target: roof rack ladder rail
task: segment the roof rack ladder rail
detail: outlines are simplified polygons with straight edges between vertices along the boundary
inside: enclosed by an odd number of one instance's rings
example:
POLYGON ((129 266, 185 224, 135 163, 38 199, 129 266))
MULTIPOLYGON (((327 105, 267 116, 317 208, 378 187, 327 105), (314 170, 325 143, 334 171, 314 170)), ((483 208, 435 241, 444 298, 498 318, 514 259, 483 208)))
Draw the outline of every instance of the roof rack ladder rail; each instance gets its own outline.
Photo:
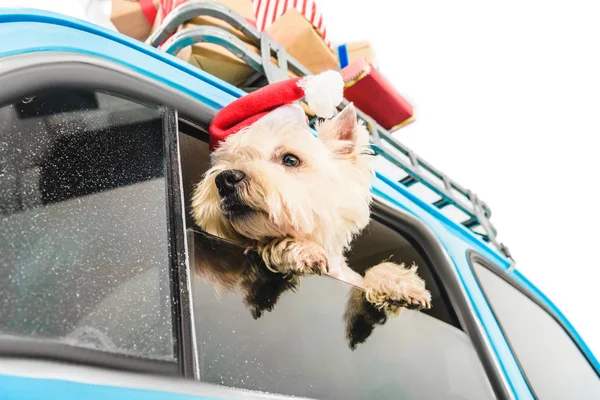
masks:
POLYGON ((208 1, 195 0, 191 0, 178 6, 167 15, 155 32, 153 32, 145 42, 151 46, 156 47, 161 45, 170 35, 177 30, 180 25, 196 17, 207 16, 213 17, 224 21, 243 33, 253 44, 258 45, 260 41, 261 33, 238 14, 222 4, 208 1))
POLYGON ((495 247, 502 251, 502 247, 496 240, 497 232, 496 230, 489 220, 481 203, 477 196, 472 192, 469 191, 468 195, 474 207, 475 212, 475 216, 486 233, 487 233, 488 239, 495 247))
POLYGON ((270 84, 282 79, 282 73, 276 71, 277 67, 281 70, 283 66, 289 70, 300 76, 310 75, 309 71, 277 43, 270 38, 266 33, 260 32, 247 22, 239 15, 222 4, 204 1, 192 0, 179 6, 169 13, 156 31, 145 42, 154 47, 161 46, 168 53, 174 55, 184 48, 192 44, 204 42, 216 44, 225 48, 241 59, 258 73, 251 77, 253 81, 259 80, 260 75, 266 75, 270 84), (210 16, 227 22, 250 38, 253 44, 260 45, 261 51, 260 57, 248 49, 246 43, 222 27, 206 26, 197 26, 184 29, 165 41, 183 23, 199 16, 210 16), (273 55, 279 64, 276 66, 270 61, 273 55))
MULTIPOLYGON (((439 209, 442 209, 450 205, 451 205, 455 204, 451 200, 451 196, 446 195, 448 196, 441 196, 440 199, 433 203, 433 205, 439 209)), ((446 192, 446 193, 451 194, 452 190, 449 178, 444 174, 443 173, 441 178, 446 192)))
MULTIPOLYGON (((399 182, 401 183, 410 182, 408 186, 414 183, 414 179, 421 181, 437 193, 441 198, 432 204, 439 208, 452 204, 471 217, 471 218, 463 223, 468 228, 481 225, 486 233, 485 235, 474 232, 488 240, 511 261, 511 268, 514 268, 514 260, 506 246, 496 241, 497 231, 489 220, 491 216, 491 210, 487 204, 477 198, 471 191, 464 188, 427 163, 421 160, 427 170, 442 180, 443 184, 443 190, 423 176, 419 175, 409 167, 398 157, 385 150, 381 142, 385 141, 397 150, 406 155, 410 153, 415 154, 409 148, 399 142, 388 132, 381 127, 371 118, 357 108, 357 116, 367 123, 367 127, 371 135, 370 141, 375 151, 392 163, 406 171, 409 175, 399 182), (453 194, 453 189, 471 201, 470 207, 453 194)), ((349 101, 345 100, 341 103, 342 108, 348 105, 349 101)))
POLYGON ((260 72, 264 72, 262 65, 262 61, 260 56, 248 50, 247 45, 240 39, 223 29, 211 26, 197 26, 186 28, 176 33, 163 44, 162 49, 171 55, 175 55, 184 48, 197 43, 210 43, 219 45, 225 48, 241 59, 252 68, 260 72))
POLYGON ((263 69, 266 77, 269 83, 279 82, 289 78, 288 73, 289 67, 287 54, 280 44, 276 42, 263 32, 261 35, 260 46, 263 69), (275 56, 277 64, 271 62, 271 56, 275 56))
MULTIPOLYGON (((443 198, 460 209, 476 221, 480 223, 482 218, 488 219, 485 211, 490 211, 482 206, 481 203, 477 198, 477 203, 473 203, 472 198, 472 193, 464 189, 446 177, 443 189, 430 179, 412 168, 408 168, 401 159, 389 154, 382 154, 389 160, 406 171, 415 178, 424 184, 443 198), (470 200, 468 203, 455 197, 451 191, 445 190, 449 184, 462 194, 463 192, 466 198, 470 200)), ((387 132, 383 130, 379 132, 379 136, 392 146, 403 153, 414 154, 410 149, 400 143, 387 132)), ((495 230, 491 227, 487 233, 491 236, 495 238, 495 230)), ((420 159, 417 157, 412 157, 411 164, 420 159)), ((425 164, 428 170, 434 169, 429 164, 425 164)), ((378 146, 381 152, 385 153, 383 146, 378 146)), ((436 175, 442 175, 439 171, 436 175)), ((421 159, 421 164, 425 163, 421 159)), ((491 226, 489 223, 485 226, 491 226)))

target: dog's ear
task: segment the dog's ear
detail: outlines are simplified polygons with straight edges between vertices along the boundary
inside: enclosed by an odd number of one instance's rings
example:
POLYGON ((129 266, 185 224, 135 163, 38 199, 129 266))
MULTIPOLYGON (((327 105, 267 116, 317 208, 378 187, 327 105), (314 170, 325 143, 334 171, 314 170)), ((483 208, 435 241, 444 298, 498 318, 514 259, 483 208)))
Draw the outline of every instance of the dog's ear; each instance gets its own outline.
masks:
POLYGON ((346 107, 334 118, 335 130, 336 140, 355 142, 356 141, 357 131, 357 118, 356 111, 354 105, 351 103, 346 107))
POLYGON ((351 154, 356 151, 358 138, 361 133, 361 127, 357 120, 356 110, 353 104, 349 103, 337 116, 330 120, 322 122, 317 128, 319 137, 334 153, 341 154, 351 154))

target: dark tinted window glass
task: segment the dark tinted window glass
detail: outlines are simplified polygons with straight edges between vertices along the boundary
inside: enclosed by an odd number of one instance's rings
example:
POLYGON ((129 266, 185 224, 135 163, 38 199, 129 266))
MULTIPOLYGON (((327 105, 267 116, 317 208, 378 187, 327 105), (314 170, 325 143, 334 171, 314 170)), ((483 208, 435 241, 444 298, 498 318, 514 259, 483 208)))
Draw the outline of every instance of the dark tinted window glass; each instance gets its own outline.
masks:
POLYGON ((74 90, 56 90, 25 98, 0 109, 0 334, 55 341, 107 351, 167 359, 174 359, 169 286, 166 207, 161 110, 103 93, 74 90))
POLYGON ((476 262, 473 267, 498 320, 536 395, 541 399, 600 399, 600 379, 587 360, 567 333, 551 315, 510 284, 482 265, 476 262))
MULTIPOLYGON (((239 268, 247 272, 257 265, 254 257, 244 255, 243 249, 200 233, 191 234, 193 239, 191 259, 194 263, 197 273, 193 275, 193 302, 202 380, 228 386, 276 393, 325 399, 431 399, 454 398, 482 400, 495 397, 472 344, 466 334, 457 328, 454 312, 441 293, 427 264, 401 235, 377 222, 373 222, 349 254, 350 264, 359 271, 392 256, 392 261, 419 264, 419 271, 433 295, 433 309, 428 313, 408 311, 376 327, 366 342, 351 350, 346 339, 346 325, 343 318, 351 287, 345 283, 324 276, 303 278, 296 291, 285 291, 275 303, 272 311, 254 319, 245 303, 245 296, 238 291, 216 293, 214 286, 200 275, 205 270, 229 272, 239 268)), ((188 200, 191 189, 208 165, 206 144, 183 134, 183 175, 188 200)), ((263 291, 277 290, 280 279, 266 273, 263 291)))

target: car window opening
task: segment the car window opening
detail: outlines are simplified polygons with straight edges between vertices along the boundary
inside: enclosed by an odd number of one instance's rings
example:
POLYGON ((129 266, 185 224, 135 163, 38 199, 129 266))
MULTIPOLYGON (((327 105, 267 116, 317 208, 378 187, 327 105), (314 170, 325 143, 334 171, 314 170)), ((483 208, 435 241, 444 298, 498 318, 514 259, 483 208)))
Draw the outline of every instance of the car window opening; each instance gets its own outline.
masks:
POLYGON ((183 188, 186 203, 189 257, 192 265, 192 297, 199 356, 201 380, 221 385, 283 394, 324 398, 371 398, 381 393, 422 393, 429 390, 432 397, 451 392, 447 382, 464 379, 470 383, 462 387, 467 398, 493 398, 493 393, 470 339, 461 331, 453 309, 430 266, 411 243, 399 233, 374 219, 356 240, 347 256, 351 267, 359 273, 387 259, 408 265, 416 264, 432 295, 432 309, 424 311, 405 310, 399 317, 385 319, 377 310, 363 310, 361 325, 353 332, 345 316, 347 302, 352 294, 352 286, 327 276, 308 276, 296 281, 267 269, 258 254, 226 240, 208 234, 197 227, 191 218, 190 199, 195 186, 209 166, 209 153, 206 132, 180 120, 180 140, 183 188), (239 285, 240 272, 252 277, 239 285), (352 350, 351 341, 357 342, 352 350))

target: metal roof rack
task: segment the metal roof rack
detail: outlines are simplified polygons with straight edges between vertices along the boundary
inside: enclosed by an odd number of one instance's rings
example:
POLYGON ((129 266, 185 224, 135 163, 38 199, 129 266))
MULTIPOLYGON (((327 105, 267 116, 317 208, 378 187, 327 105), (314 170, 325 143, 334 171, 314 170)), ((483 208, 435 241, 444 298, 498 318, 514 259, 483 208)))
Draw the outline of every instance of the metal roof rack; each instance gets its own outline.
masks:
MULTIPOLYGON (((310 71, 301 64, 265 33, 259 31, 239 15, 220 3, 200 0, 192 0, 179 6, 169 13, 157 29, 145 42, 151 46, 160 48, 171 55, 175 55, 187 46, 199 43, 213 43, 226 48, 256 71, 244 84, 240 86, 242 90, 251 91, 270 83, 281 81, 289 78, 288 71, 300 76, 310 75, 310 71), (212 26, 197 26, 185 28, 173 34, 182 24, 198 16, 208 16, 220 19, 243 33, 248 39, 250 43, 260 48, 260 54, 249 51, 246 43, 223 28, 212 26), (273 57, 277 63, 272 62, 273 57)), ((451 205, 456 207, 468 216, 467 219, 458 222, 491 244, 514 263, 513 259, 507 247, 497 241, 497 232, 490 221, 491 211, 488 205, 477 197, 474 193, 450 179, 443 173, 421 158, 413 151, 393 137, 391 133, 383 128, 370 117, 357 109, 358 117, 365 122, 370 134, 371 145, 376 153, 404 171, 408 174, 397 183, 409 187, 420 182, 440 197, 430 204, 440 210, 451 205), (475 231, 480 227, 483 233, 475 231)), ((345 99, 340 108, 345 107, 348 103, 345 99)), ((316 117, 310 121, 315 122, 316 117)))

